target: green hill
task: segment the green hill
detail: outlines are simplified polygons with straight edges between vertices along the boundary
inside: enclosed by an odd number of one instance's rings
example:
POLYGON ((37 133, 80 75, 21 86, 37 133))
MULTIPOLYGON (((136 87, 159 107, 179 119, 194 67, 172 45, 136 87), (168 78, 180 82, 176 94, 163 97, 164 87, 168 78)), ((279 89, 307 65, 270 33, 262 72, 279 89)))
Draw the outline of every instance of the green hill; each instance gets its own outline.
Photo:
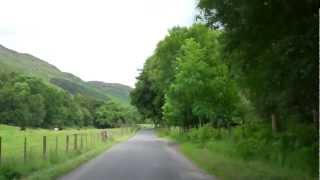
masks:
POLYGON ((50 64, 49 63, 31 55, 17 52, 0 45, 0 73, 6 73, 15 72, 31 76, 34 76, 42 79, 46 82, 52 84, 57 87, 61 88, 73 94, 77 94, 78 93, 98 99, 103 100, 113 99, 118 102, 128 104, 129 102, 129 93, 131 88, 125 85, 119 84, 115 84, 99 82, 95 81, 91 82, 87 82, 72 74, 60 71, 58 68, 50 64))
POLYGON ((108 83, 97 81, 88 81, 89 84, 99 89, 101 89, 107 94, 112 94, 112 96, 121 101, 124 102, 128 101, 129 97, 129 94, 132 89, 131 87, 117 83, 108 83))

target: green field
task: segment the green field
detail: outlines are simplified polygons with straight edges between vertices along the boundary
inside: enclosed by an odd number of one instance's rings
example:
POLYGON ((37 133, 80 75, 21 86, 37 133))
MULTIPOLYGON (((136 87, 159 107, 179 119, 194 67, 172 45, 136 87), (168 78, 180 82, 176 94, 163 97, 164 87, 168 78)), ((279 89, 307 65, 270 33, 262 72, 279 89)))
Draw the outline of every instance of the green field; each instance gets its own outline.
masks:
POLYGON ((135 133, 132 128, 107 129, 108 137, 106 141, 103 141, 101 133, 102 130, 92 128, 79 130, 75 129, 68 129, 59 131, 40 129, 29 129, 25 131, 20 131, 18 127, 4 125, 0 125, 0 135, 2 139, 2 146, 0 172, 0 179, 18 178, 25 177, 39 179, 55 177, 75 167, 81 163, 93 157, 115 143, 126 139, 135 133), (43 154, 43 137, 46 136, 46 155, 43 154), (69 136, 68 151, 67 150, 67 136, 69 136), (26 147, 25 144, 25 138, 26 140, 26 147))

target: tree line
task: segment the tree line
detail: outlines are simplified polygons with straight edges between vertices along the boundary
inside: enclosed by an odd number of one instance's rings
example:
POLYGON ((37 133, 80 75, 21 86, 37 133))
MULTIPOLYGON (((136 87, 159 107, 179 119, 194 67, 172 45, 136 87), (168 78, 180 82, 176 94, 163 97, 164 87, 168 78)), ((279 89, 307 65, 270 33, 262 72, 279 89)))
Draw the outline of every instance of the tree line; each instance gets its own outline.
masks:
POLYGON ((139 120, 138 113, 133 107, 121 105, 110 100, 105 102, 86 96, 79 94, 73 95, 48 83, 45 82, 40 79, 15 73, 11 73, 7 74, 0 74, 0 123, 8 124, 18 126, 22 129, 29 127, 36 127, 49 128, 58 127, 61 129, 65 127, 82 127, 93 126, 101 128, 113 127, 117 127, 123 124, 134 123, 139 120))
POLYGON ((240 119, 244 120, 244 116, 250 112, 254 112, 263 121, 272 123, 275 131, 279 131, 291 123, 295 124, 300 123, 310 124, 317 123, 318 105, 318 93, 317 88, 318 82, 317 49, 317 1, 312 0, 307 2, 295 1, 285 2, 269 1, 265 2, 261 1, 249 2, 243 1, 201 0, 198 5, 200 12, 197 18, 200 23, 196 24, 189 28, 183 27, 172 28, 164 39, 158 43, 153 55, 147 59, 142 71, 137 79, 136 88, 131 94, 132 102, 144 116, 153 118, 156 124, 169 124, 187 127, 195 127, 201 124, 211 123, 215 126, 226 126, 240 119))
POLYGON ((223 62, 221 50, 222 46, 219 40, 223 31, 209 29, 204 25, 196 24, 189 28, 181 27, 176 27, 170 30, 168 35, 163 41, 159 42, 154 54, 147 60, 136 84, 136 88, 132 91, 131 96, 132 104, 136 105, 139 111, 145 116, 154 119, 155 123, 161 125, 166 125, 180 126, 186 128, 196 127, 209 123, 216 127, 223 127, 231 125, 234 117, 240 116, 243 105, 240 89, 233 78, 230 69, 227 64, 223 62))
POLYGON ((235 127, 240 127, 244 130, 239 141, 251 153, 256 151, 257 155, 264 156, 268 150, 272 154, 287 154, 294 148, 297 154, 290 157, 298 156, 306 162, 308 169, 315 173, 317 168, 318 138, 317 134, 318 124, 318 64, 317 60, 318 26, 318 12, 319 2, 315 0, 305 1, 278 1, 200 0, 198 3, 199 13, 196 18, 198 22, 190 27, 173 27, 163 40, 159 42, 152 56, 148 58, 137 80, 136 87, 131 93, 131 102, 144 117, 151 118, 156 125, 167 127, 177 126, 187 131, 192 128, 197 128, 204 125, 218 129, 225 128, 231 130, 235 127))

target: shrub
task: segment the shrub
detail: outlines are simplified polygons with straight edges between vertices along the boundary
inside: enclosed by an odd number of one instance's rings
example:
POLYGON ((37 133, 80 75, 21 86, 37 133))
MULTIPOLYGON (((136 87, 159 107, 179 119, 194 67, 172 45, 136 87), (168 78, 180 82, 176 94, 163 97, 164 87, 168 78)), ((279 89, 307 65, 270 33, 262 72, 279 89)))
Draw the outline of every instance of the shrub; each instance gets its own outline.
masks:
POLYGON ((19 179, 21 178, 21 174, 13 168, 10 166, 1 166, 0 169, 0 180, 15 179, 19 179))

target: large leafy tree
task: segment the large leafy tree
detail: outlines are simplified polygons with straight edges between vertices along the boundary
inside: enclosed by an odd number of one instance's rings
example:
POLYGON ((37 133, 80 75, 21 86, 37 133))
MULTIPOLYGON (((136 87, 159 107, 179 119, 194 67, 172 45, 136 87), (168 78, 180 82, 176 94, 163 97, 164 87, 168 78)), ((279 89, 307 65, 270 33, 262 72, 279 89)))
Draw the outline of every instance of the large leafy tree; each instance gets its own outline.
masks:
MULTIPOLYGON (((143 70, 138 78, 135 90, 132 91, 131 96, 131 101, 137 108, 145 117, 152 118, 156 124, 164 123, 162 122, 163 117, 162 108, 165 102, 165 96, 171 84, 174 80, 177 66, 177 58, 181 53, 181 48, 187 38, 193 38, 203 46, 209 49, 213 47, 216 41, 207 40, 212 37, 212 34, 206 26, 197 24, 190 28, 178 27, 172 28, 167 36, 161 41, 158 44, 154 54, 147 60, 144 66, 143 70)), ((209 58, 209 54, 213 54, 217 52, 211 51, 204 51, 209 58)))
POLYGON ((136 88, 130 93, 131 100, 131 104, 132 104, 137 107, 137 109, 144 117, 145 118, 152 118, 155 124, 159 124, 159 120, 160 120, 162 115, 161 112, 161 107, 163 103, 163 94, 156 86, 154 82, 150 76, 152 73, 153 64, 152 63, 154 62, 153 57, 152 57, 147 60, 143 70, 137 79, 139 80, 136 84, 136 88))
POLYGON ((248 95, 255 104, 260 114, 269 116, 270 114, 285 115, 294 115, 299 116, 303 120, 311 120, 311 112, 318 109, 318 93, 317 89, 318 83, 317 49, 318 37, 318 27, 317 25, 319 1, 317 0, 302 1, 296 0, 286 0, 282 1, 272 0, 252 0, 248 1, 244 0, 200 0, 198 5, 202 12, 202 18, 212 27, 224 28, 225 34, 224 38, 226 43, 225 54, 236 73, 244 88, 249 88, 248 95))
POLYGON ((130 107, 129 107, 119 104, 109 101, 110 102, 106 102, 101 106, 100 106, 96 112, 96 123, 98 127, 104 127, 102 128, 111 127, 120 127, 121 125, 128 124, 136 123, 137 120, 138 122, 137 115, 137 111, 136 111, 130 107))
MULTIPOLYGON (((237 90, 235 84, 231 79, 229 75, 227 66, 221 63, 218 55, 210 57, 206 56, 207 47, 202 47, 193 39, 187 39, 181 49, 182 49, 181 53, 177 60, 178 65, 176 71, 175 79, 171 85, 167 93, 165 106, 164 107, 165 118, 176 123, 177 120, 179 125, 186 127, 197 126, 198 124, 211 123, 217 127, 225 126, 231 122, 236 110, 236 106, 239 100, 237 90)), ((216 49, 217 51, 219 46, 216 42, 216 49)))
POLYGON ((27 77, 16 76, 14 73, 9 75, 2 75, 1 80, 2 87, 0 89, 0 104, 1 108, 0 115, 1 118, 4 123, 15 124, 19 125, 23 129, 29 126, 38 127, 42 124, 46 113, 44 102, 44 99, 39 90, 45 86, 40 80, 36 79, 32 79, 32 81, 38 83, 39 85, 37 90, 28 83, 31 81, 31 78, 27 77))

